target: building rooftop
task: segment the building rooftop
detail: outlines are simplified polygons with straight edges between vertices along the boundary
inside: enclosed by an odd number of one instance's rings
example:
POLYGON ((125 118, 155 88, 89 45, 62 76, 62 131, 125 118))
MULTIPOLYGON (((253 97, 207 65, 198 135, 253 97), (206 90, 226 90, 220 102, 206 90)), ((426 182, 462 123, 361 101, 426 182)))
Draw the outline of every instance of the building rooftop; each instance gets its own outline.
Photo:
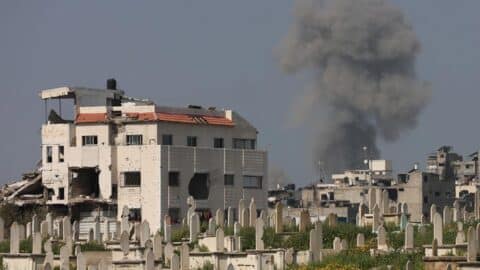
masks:
MULTIPOLYGON (((75 108, 74 122, 77 124, 119 122, 167 122, 200 125, 207 125, 231 127, 235 126, 231 110, 217 110, 215 107, 205 108, 195 105, 190 105, 186 108, 176 107, 157 106, 154 102, 147 99, 139 99, 126 96, 124 91, 116 89, 116 82, 113 78, 107 81, 107 89, 98 89, 79 87, 62 87, 44 90, 40 91, 39 95, 42 100, 57 99, 74 99, 75 108)), ((57 123, 64 122, 69 122, 64 120, 59 115, 57 123)))
POLYGON ((121 119, 125 121, 152 122, 170 122, 190 124, 206 125, 235 126, 232 120, 225 117, 195 114, 156 112, 128 112, 121 116, 114 116, 107 113, 81 113, 77 114, 75 121, 77 124, 86 123, 105 123, 117 119, 121 119))

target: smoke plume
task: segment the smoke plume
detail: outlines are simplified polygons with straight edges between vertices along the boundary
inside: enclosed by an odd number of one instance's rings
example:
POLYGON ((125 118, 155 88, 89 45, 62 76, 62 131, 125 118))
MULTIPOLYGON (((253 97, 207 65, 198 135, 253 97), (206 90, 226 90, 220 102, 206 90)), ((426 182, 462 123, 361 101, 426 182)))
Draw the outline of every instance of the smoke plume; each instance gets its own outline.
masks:
POLYGON ((415 59, 420 47, 415 34, 400 9, 385 0, 297 0, 295 4, 295 20, 278 51, 282 68, 289 73, 308 71, 313 78, 311 85, 294 109, 303 121, 309 120, 309 124, 318 125, 320 132, 316 137, 315 162, 321 161, 327 171, 332 172, 350 168, 359 168, 364 160, 363 146, 367 146, 370 159, 378 157, 379 151, 376 143, 379 138, 389 141, 395 141, 401 133, 416 126, 418 115, 430 99, 430 90, 427 83, 417 80, 414 67, 415 59), (318 106, 329 115, 319 117, 318 106))

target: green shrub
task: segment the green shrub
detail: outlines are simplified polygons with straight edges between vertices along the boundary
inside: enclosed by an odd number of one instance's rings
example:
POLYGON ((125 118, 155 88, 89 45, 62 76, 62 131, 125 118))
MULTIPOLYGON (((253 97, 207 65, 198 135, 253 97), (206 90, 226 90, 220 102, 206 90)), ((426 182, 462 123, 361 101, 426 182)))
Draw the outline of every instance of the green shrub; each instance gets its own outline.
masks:
POLYGON ((264 233, 263 234, 262 239, 264 242, 265 247, 270 248, 277 248, 282 247, 283 242, 281 236, 275 233, 275 229, 270 227, 268 227, 264 229, 264 233))
MULTIPOLYGON (((446 244, 455 244, 455 242, 457 231, 457 226, 456 224, 452 224, 444 227, 443 238, 443 242, 446 244)), ((468 231, 468 227, 463 227, 466 228, 468 231)), ((466 230, 465 231, 466 233, 466 230)))
POLYGON ((335 237, 339 237, 342 239, 346 239, 350 247, 356 247, 356 238, 358 233, 363 233, 366 241, 368 241, 373 238, 375 238, 375 236, 372 232, 370 227, 358 227, 354 224, 348 223, 338 223, 336 226, 332 227, 324 224, 322 227, 323 235, 323 243, 325 248, 333 248, 333 241, 335 237))
MULTIPOLYGON (((322 226, 323 236, 323 243, 326 248, 332 248, 334 238, 339 237, 342 239, 346 239, 349 244, 352 248, 356 246, 356 238, 358 233, 363 233, 365 237, 366 243, 374 242, 376 236, 372 233, 370 228, 357 227, 355 224, 340 223, 333 227, 325 225, 322 226)), ((284 248, 293 248, 296 250, 305 250, 309 248, 309 234, 311 227, 304 232, 297 232, 289 236, 284 240, 281 235, 276 234, 273 228, 265 228, 264 234, 262 238, 266 247, 277 248, 283 247, 284 248)), ((403 246, 403 239, 402 244, 403 246)))
MULTIPOLYGON (((433 226, 431 225, 424 225, 423 224, 425 233, 421 233, 418 231, 418 227, 415 227, 414 240, 415 247, 420 247, 423 245, 431 245, 433 241, 433 226)), ((446 244, 454 244, 457 232, 456 229, 456 224, 452 224, 445 227, 444 226, 443 235, 443 242, 446 244)), ((464 231, 468 230, 468 226, 475 226, 475 223, 465 223, 468 224, 468 225, 464 225, 464 231)))
POLYGON ((225 236, 229 236, 234 235, 234 230, 233 226, 228 226, 224 227, 224 234, 225 236))
POLYGON ((415 269, 422 270, 423 266, 422 254, 418 253, 414 253, 408 254, 396 252, 384 255, 380 255, 375 257, 371 257, 368 250, 354 249, 350 249, 331 256, 324 257, 322 262, 300 267, 298 266, 291 266, 290 269, 297 269, 308 270, 319 269, 323 270, 338 269, 358 269, 362 270, 371 269, 387 269, 387 265, 391 265, 393 269, 404 269, 407 261, 410 260, 413 264, 415 269))
POLYGON ((58 241, 54 242, 52 242, 52 253, 55 255, 59 255, 60 253, 60 249, 65 243, 58 241))
POLYGON ((414 229, 414 244, 416 247, 420 247, 423 245, 428 244, 432 244, 433 238, 433 230, 432 226, 428 225, 423 225, 424 227, 424 233, 420 233, 419 231, 419 227, 415 226, 414 229))
POLYGON ((291 235, 287 238, 282 244, 283 247, 288 248, 292 248, 295 250, 305 250, 309 249, 309 232, 302 232, 291 235))
POLYGON ((384 267, 380 269, 387 269, 385 265, 392 265, 394 269, 405 269, 406 262, 410 260, 413 264, 415 269, 419 270, 423 270, 424 268, 423 258, 423 254, 419 253, 406 253, 394 252, 381 256, 375 257, 375 265, 384 267))
POLYGON ((9 253, 10 251, 10 244, 9 240, 5 240, 0 242, 0 253, 9 253))
POLYGON ((80 248, 82 252, 89 251, 105 251, 106 249, 104 245, 95 241, 91 241, 93 242, 88 242, 80 245, 80 248))
POLYGON ((189 229, 187 226, 183 226, 177 229, 174 229, 172 233, 172 242, 177 242, 181 241, 184 238, 188 238, 189 236, 189 229))
POLYGON ((283 225, 283 231, 286 232, 298 232, 299 230, 297 225, 293 224, 289 224, 287 225, 283 225))
POLYGON ((200 232, 204 233, 205 232, 208 230, 208 222, 201 222, 200 227, 200 232))
POLYGON ((189 247, 189 249, 192 249, 196 247, 197 245, 198 247, 198 239, 192 242, 188 242, 187 244, 189 247))
POLYGON ((394 231, 390 231, 388 232, 387 233, 387 240, 388 246, 394 249, 395 250, 400 250, 404 245, 405 234, 404 232, 394 231))
POLYGON ((23 253, 32 253, 32 241, 30 237, 26 239, 20 241, 20 252, 23 253))
POLYGON ((399 226, 398 226, 394 223, 390 223, 392 222, 385 224, 384 227, 386 231, 386 232, 390 232, 397 231, 399 230, 399 226))
POLYGON ((240 229, 239 236, 241 237, 241 241, 242 251, 249 249, 254 249, 255 247, 255 228, 251 227, 244 227, 240 229))
POLYGON ((201 268, 196 268, 199 270, 212 270, 214 269, 214 265, 210 262, 208 261, 206 262, 205 262, 201 268))

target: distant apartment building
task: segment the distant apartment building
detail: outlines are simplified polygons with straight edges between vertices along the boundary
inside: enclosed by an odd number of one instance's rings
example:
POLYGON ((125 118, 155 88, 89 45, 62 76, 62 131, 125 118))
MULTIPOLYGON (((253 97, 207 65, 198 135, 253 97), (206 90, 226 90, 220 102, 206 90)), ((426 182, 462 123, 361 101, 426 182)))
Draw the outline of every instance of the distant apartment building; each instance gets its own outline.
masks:
MULTIPOLYGON (((447 205, 452 206, 455 199, 455 180, 451 177, 446 177, 452 169, 444 169, 443 163, 452 164, 453 160, 457 160, 457 156, 451 154, 447 157, 441 153, 437 154, 440 162, 435 163, 444 177, 441 179, 439 174, 431 172, 423 172, 419 170, 417 166, 407 173, 393 177, 392 161, 384 160, 370 160, 368 169, 358 169, 348 170, 341 174, 336 174, 332 175, 333 183, 329 184, 323 183, 318 183, 301 189, 301 202, 304 207, 314 207, 327 208, 333 205, 345 205, 350 204, 358 206, 360 204, 369 205, 369 198, 368 193, 370 189, 377 189, 375 200, 377 203, 381 201, 381 191, 386 190, 388 195, 388 205, 391 213, 397 213, 399 203, 407 203, 411 221, 420 222, 422 215, 428 218, 430 206, 434 204, 440 209, 447 205)), ((447 149, 440 148, 442 151, 447 149)))
POLYGON ((474 152, 466 157, 465 159, 459 154, 452 152, 453 148, 449 146, 442 146, 434 153, 430 155, 427 161, 427 171, 438 174, 443 179, 447 179, 455 181, 456 197, 463 201, 467 195, 475 193, 478 188, 480 175, 479 170, 478 151, 474 152))
POLYGON ((186 108, 162 107, 148 100, 127 97, 123 90, 117 90, 115 80, 108 80, 107 89, 95 89, 75 87, 64 87, 40 91, 40 96, 44 101, 70 99, 74 104, 74 115, 72 120, 65 120, 53 110, 42 128, 42 182, 46 189, 48 205, 53 208, 78 213, 80 221, 84 217, 89 217, 94 209, 101 208, 104 215, 115 219, 120 218, 122 208, 128 205, 132 219, 148 220, 153 230, 160 229, 162 217, 169 214, 174 222, 180 222, 187 212, 186 200, 190 195, 195 199, 197 212, 212 214, 219 208, 236 207, 240 198, 254 198, 259 209, 267 206, 267 152, 257 149, 257 129, 237 113, 230 110, 206 109, 199 106, 190 106, 186 108))
POLYGON ((302 188, 301 193, 301 202, 304 207, 318 206, 328 201, 349 201, 354 204, 365 203, 366 201, 368 189, 370 185, 379 186, 390 186, 394 179, 392 175, 392 162, 389 160, 368 160, 368 169, 351 169, 339 174, 332 174, 332 184, 322 183, 317 183, 313 185, 302 188))
POLYGON ((392 179, 392 162, 389 160, 367 160, 368 169, 355 169, 347 170, 342 173, 338 174, 332 174, 332 180, 335 184, 340 185, 350 185, 348 186, 374 184, 387 182, 387 186, 392 179))
POLYGON ((428 218, 430 215, 430 208, 433 203, 437 206, 438 211, 442 211, 445 206, 452 206, 455 199, 455 181, 451 180, 443 180, 436 174, 427 172, 423 172, 419 170, 413 170, 406 174, 405 182, 398 181, 400 182, 393 187, 396 191, 397 202, 407 203, 411 221, 420 222, 422 215, 428 218))
POLYGON ((432 153, 428 156, 427 162, 427 166, 426 171, 430 173, 438 174, 441 180, 448 179, 454 179, 455 177, 454 167, 453 165, 455 162, 462 161, 462 156, 452 151, 454 149, 450 146, 441 146, 436 152, 432 153))

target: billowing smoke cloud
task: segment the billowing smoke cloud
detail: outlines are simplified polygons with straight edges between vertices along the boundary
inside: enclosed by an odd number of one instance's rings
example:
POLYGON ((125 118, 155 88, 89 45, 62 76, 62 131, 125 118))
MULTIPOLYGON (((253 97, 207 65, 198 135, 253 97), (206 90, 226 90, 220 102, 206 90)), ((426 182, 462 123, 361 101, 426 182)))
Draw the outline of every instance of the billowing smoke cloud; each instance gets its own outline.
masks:
POLYGON ((395 141, 402 132, 414 128, 419 114, 430 98, 430 89, 425 82, 417 80, 414 69, 415 59, 420 47, 415 34, 400 9, 384 0, 326 0, 322 1, 306 0, 297 0, 295 4, 295 21, 278 51, 282 67, 286 72, 295 73, 302 71, 310 71, 313 78, 313 86, 305 92, 301 102, 295 105, 294 109, 302 120, 309 120, 309 124, 319 125, 320 133, 317 137, 315 164, 320 160, 329 173, 349 168, 359 168, 364 160, 363 146, 367 146, 370 158, 378 157, 379 153, 376 143, 379 138, 389 141, 395 141), (327 116, 318 117, 318 107, 327 112, 327 116))

